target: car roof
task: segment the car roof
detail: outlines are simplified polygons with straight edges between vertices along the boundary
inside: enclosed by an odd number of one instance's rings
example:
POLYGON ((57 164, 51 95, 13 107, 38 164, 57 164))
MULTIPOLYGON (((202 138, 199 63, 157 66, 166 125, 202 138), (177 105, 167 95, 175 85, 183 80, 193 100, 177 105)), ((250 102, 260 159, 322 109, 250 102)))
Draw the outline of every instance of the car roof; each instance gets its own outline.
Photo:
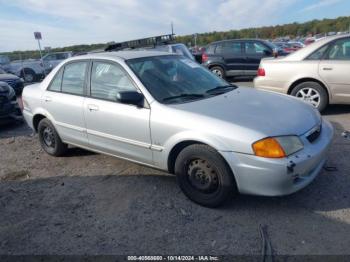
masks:
POLYGON ((335 40, 345 38, 349 38, 350 36, 350 34, 343 34, 345 35, 341 35, 331 36, 325 37, 317 41, 316 41, 309 45, 285 57, 285 60, 295 61, 302 60, 321 47, 326 44, 335 40))
POLYGON ((224 42, 239 41, 258 41, 265 42, 267 41, 262 39, 248 38, 245 38, 241 39, 229 39, 217 41, 213 42, 207 45, 222 43, 224 42))
POLYGON ((175 55, 177 54, 166 53, 168 52, 155 51, 139 50, 135 51, 132 50, 128 51, 116 51, 108 52, 94 53, 77 56, 69 60, 74 60, 83 58, 94 59, 120 59, 125 60, 139 58, 157 56, 171 55, 175 55))

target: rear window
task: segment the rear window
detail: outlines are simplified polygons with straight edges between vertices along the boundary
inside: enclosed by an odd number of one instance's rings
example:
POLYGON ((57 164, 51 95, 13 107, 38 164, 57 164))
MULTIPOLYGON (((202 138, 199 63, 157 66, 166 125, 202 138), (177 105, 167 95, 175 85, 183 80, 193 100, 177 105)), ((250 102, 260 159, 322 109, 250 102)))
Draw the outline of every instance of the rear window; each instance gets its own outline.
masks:
POLYGON ((324 56, 324 55, 327 50, 329 46, 329 44, 327 44, 323 46, 315 51, 310 55, 305 59, 307 60, 321 60, 324 56))

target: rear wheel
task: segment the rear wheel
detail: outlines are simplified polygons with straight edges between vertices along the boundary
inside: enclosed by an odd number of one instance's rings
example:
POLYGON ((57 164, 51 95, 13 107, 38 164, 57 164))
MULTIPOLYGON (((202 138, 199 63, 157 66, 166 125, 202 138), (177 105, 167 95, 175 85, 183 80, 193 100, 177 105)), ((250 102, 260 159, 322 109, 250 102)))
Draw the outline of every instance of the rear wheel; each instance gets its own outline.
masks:
POLYGON ((43 118, 39 123, 38 128, 39 140, 43 149, 49 154, 53 156, 59 156, 63 155, 66 151, 68 147, 67 144, 63 143, 54 127, 50 121, 46 118, 43 118))
POLYGON ((216 75, 221 78, 225 78, 225 72, 223 68, 219 66, 213 66, 215 67, 211 67, 210 70, 212 72, 216 75))
POLYGON ((291 95, 292 95, 310 104, 316 108, 321 112, 325 109, 328 103, 328 96, 326 91, 325 90, 319 83, 315 82, 304 82, 300 84, 299 84, 292 90, 291 95))
POLYGON ((179 186, 187 197, 198 204, 209 207, 215 207, 222 204, 231 196, 237 192, 236 184, 232 172, 221 155, 219 155, 217 151, 206 145, 195 144, 187 147, 181 151, 176 160, 175 165, 175 172, 179 186))

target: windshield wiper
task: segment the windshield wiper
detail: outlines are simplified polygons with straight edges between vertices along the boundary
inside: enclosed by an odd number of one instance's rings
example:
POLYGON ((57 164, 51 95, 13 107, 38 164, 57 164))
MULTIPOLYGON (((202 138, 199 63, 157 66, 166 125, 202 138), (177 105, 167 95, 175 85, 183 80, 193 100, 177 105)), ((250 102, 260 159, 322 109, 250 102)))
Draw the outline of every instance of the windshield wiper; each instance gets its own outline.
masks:
POLYGON ((226 85, 218 86, 212 89, 207 90, 206 93, 211 94, 220 94, 228 92, 233 90, 237 88, 238 88, 238 86, 231 84, 230 85, 226 85))
POLYGON ((188 99, 197 98, 202 98, 205 96, 202 94, 195 94, 185 93, 183 94, 182 94, 174 96, 167 97, 162 99, 162 101, 168 101, 181 98, 190 98, 188 99))

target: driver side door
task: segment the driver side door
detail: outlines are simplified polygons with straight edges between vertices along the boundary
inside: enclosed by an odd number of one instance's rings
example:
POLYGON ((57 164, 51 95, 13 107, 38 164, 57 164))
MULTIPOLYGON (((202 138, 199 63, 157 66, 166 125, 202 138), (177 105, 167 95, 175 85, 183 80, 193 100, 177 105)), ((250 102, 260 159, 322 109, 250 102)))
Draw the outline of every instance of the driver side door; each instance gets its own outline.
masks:
POLYGON ((115 155, 119 157, 152 165, 153 161, 151 147, 151 139, 149 122, 150 120, 150 110, 147 106, 141 107, 129 104, 124 104, 117 101, 117 93, 121 91, 137 91, 136 85, 126 71, 118 64, 114 62, 97 60, 92 62, 90 78, 90 84, 89 93, 84 103, 84 110, 88 139, 90 147, 96 150, 115 155))

